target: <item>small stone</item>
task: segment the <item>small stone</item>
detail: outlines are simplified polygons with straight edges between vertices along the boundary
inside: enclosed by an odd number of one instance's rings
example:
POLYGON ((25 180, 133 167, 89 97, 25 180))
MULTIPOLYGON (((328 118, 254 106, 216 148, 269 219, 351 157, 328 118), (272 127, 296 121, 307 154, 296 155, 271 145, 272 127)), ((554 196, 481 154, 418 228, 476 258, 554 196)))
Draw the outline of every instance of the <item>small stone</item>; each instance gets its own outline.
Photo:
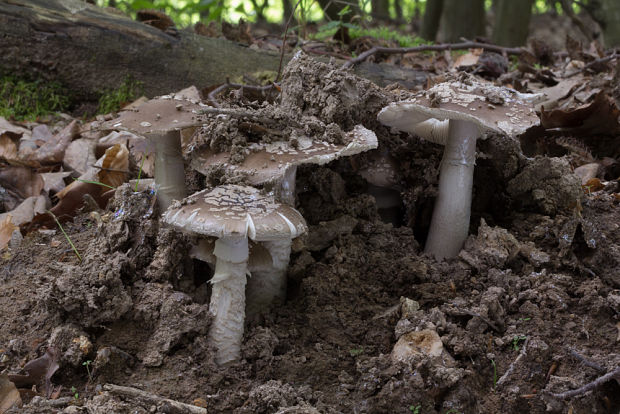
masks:
POLYGON ((392 351, 391 357, 394 362, 407 362, 417 357, 436 357, 441 355, 443 351, 443 345, 441 339, 435 330, 426 330, 406 333, 399 338, 392 351))

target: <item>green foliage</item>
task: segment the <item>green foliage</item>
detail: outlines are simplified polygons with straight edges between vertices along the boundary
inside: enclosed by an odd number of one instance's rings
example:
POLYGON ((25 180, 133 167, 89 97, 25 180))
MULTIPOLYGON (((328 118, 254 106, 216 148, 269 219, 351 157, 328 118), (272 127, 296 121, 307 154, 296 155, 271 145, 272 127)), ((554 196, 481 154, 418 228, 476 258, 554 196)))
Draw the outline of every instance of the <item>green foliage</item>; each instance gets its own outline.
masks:
POLYGON ((512 342, 512 346, 513 350, 518 351, 519 351, 520 347, 520 343, 526 340, 527 338, 526 336, 522 335, 515 335, 513 338, 512 342))
POLYGON ((34 80, 24 79, 9 75, 0 77, 0 116, 7 118, 13 118, 17 120, 35 120, 39 117, 47 115, 57 111, 62 111, 67 109, 71 101, 59 83, 47 82, 40 79, 34 80))
POLYGON ((493 389, 497 388, 496 387, 497 381, 497 367, 495 361, 492 359, 491 358, 491 362, 493 369, 493 389))
POLYGON ((139 97, 143 91, 143 86, 142 82, 136 81, 129 75, 118 88, 103 91, 99 99, 99 104, 97 112, 99 114, 105 114, 119 110, 122 105, 129 103, 139 97))
POLYGON ((421 404, 417 404, 417 405, 414 406, 414 405, 409 406, 409 410, 413 413, 411 414, 420 414, 421 406, 421 404))
POLYGON ((71 393, 72 393, 75 400, 78 400, 79 398, 79 394, 75 386, 72 386, 71 389, 71 393))
POLYGON ((365 350, 361 347, 359 348, 354 348, 349 350, 349 354, 353 357, 355 357, 361 355, 364 351, 365 350))

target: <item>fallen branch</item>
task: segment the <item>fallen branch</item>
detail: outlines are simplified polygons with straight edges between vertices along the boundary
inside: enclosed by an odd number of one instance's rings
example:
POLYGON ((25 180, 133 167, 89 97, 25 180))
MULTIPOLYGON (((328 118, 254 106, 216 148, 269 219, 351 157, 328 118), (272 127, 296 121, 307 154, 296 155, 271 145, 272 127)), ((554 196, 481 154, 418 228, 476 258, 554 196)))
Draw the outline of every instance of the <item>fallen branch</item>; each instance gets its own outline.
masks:
POLYGON ((160 408, 167 407, 168 411, 162 411, 165 412, 173 412, 181 414, 207 414, 207 410, 204 408, 179 402, 174 400, 168 399, 131 387, 120 386, 112 384, 105 384, 103 387, 104 390, 116 395, 127 398, 135 398, 151 405, 158 405, 160 408), (174 411, 170 411, 171 408, 174 411))
POLYGON ((619 57, 620 55, 616 52, 614 51, 611 55, 600 58, 593 61, 587 64, 583 67, 563 77, 565 78, 569 78, 581 73, 595 66, 603 64, 615 59, 619 57))
POLYGON ((374 47, 359 55, 359 56, 344 63, 342 67, 347 68, 351 67, 365 60, 369 57, 378 53, 391 54, 403 54, 416 52, 431 51, 460 50, 474 48, 482 48, 494 52, 510 55, 519 55, 526 51, 522 48, 513 48, 505 47, 479 42, 467 41, 467 42, 447 44, 423 45, 414 47, 402 48, 374 47))
POLYGON ((519 354, 515 360, 511 363, 509 367, 506 371, 499 379, 496 383, 496 387, 502 385, 510 376, 519 362, 527 353, 527 346, 530 338, 527 338, 524 343, 519 354))
POLYGON ((578 396, 580 396, 601 386, 605 383, 612 379, 616 379, 616 381, 620 382, 620 367, 617 367, 616 369, 579 388, 574 390, 567 391, 562 393, 547 393, 551 396, 558 399, 566 399, 578 396))
POLYGON ((574 350, 573 349, 569 349, 570 354, 574 357, 579 360, 585 365, 589 367, 594 369, 600 373, 605 372, 605 369, 596 363, 592 361, 591 361, 574 350))

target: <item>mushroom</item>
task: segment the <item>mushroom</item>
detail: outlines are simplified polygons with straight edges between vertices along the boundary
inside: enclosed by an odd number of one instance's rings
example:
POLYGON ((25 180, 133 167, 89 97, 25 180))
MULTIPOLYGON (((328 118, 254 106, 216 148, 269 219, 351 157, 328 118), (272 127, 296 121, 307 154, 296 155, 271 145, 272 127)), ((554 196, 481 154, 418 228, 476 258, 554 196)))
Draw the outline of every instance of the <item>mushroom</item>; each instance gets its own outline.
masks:
POLYGON ((346 134, 345 145, 340 145, 314 140, 308 137, 300 137, 295 141, 295 145, 287 141, 278 141, 270 143, 254 143, 249 146, 250 152, 240 164, 231 164, 231 154, 227 152, 216 152, 210 148, 203 148, 195 149, 191 154, 191 166, 202 174, 209 175, 210 169, 222 167, 230 174, 239 173, 247 175, 247 183, 251 185, 266 186, 272 186, 277 198, 290 205, 294 205, 295 193, 295 181, 297 166, 305 164, 326 164, 341 157, 353 155, 376 148, 378 144, 376 134, 358 124, 354 129, 346 134))
POLYGON ((183 94, 161 96, 150 100, 139 105, 133 109, 122 111, 118 118, 105 122, 102 128, 126 130, 146 137, 155 150, 155 180, 158 186, 158 204, 163 212, 175 199, 180 200, 186 196, 185 175, 180 136, 180 130, 201 124, 200 110, 208 107, 194 99, 185 99, 183 94))
POLYGON ((524 96, 513 90, 478 81, 473 78, 462 78, 462 80, 438 84, 411 100, 392 103, 380 111, 378 118, 380 122, 397 130, 422 135, 422 137, 445 146, 440 168, 439 190, 424 251, 440 259, 454 257, 459 253, 468 234, 471 204, 476 145, 477 138, 486 138, 485 133, 493 132, 510 136, 516 136, 538 123, 538 117, 530 104, 522 99, 524 96), (446 119, 449 123, 446 137, 445 128, 446 119))
MULTIPOLYGON (((302 215, 290 206, 279 204, 271 197, 261 194, 259 190, 252 187, 233 185, 226 185, 196 193, 181 202, 174 202, 162 217, 164 222, 184 231, 206 237, 216 237, 213 253, 216 258, 215 272, 211 281, 213 287, 209 310, 215 317, 209 333, 210 340, 216 348, 216 362, 221 365, 239 360, 245 313, 245 292, 249 253, 248 240, 271 243, 272 256, 288 262, 291 240, 308 230, 302 215)), ((279 280, 267 280, 263 285, 263 290, 258 295, 269 295, 271 290, 279 288, 279 280)), ((275 277, 282 276, 274 272, 275 277)))

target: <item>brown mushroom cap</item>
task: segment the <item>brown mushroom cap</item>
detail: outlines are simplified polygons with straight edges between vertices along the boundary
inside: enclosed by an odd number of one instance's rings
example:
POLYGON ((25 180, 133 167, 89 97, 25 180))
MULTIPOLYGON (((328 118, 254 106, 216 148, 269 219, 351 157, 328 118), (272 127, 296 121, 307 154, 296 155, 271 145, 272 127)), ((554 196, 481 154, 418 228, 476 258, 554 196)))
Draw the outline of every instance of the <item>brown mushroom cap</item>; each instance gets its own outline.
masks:
POLYGON ((523 96, 516 91, 508 88, 495 86, 489 83, 468 78, 463 81, 446 82, 435 85, 420 95, 411 100, 392 103, 383 109, 378 116, 379 121, 386 125, 405 132, 415 133, 415 127, 422 122, 432 118, 442 120, 446 119, 471 121, 480 126, 483 131, 492 131, 512 136, 517 136, 540 121, 530 103, 523 100, 523 96))
POLYGON ((271 197, 264 195, 258 190, 252 187, 233 185, 225 185, 209 190, 203 190, 188 197, 182 202, 174 202, 163 216, 164 222, 186 231, 212 237, 247 237, 255 241, 264 241, 288 238, 293 239, 306 232, 307 228, 304 218, 294 208, 278 203, 271 197))
POLYGON ((200 125, 202 118, 200 110, 209 107, 194 100, 190 100, 179 97, 182 95, 165 95, 150 100, 141 104, 133 109, 120 112, 119 117, 110 121, 103 123, 102 127, 108 129, 116 129, 127 130, 142 135, 153 133, 160 133, 187 128, 193 126, 200 125))
POLYGON ((295 148, 288 142, 281 141, 268 144, 254 144, 250 146, 251 153, 247 155, 243 162, 239 164, 230 163, 231 154, 227 152, 217 153, 209 148, 195 150, 192 154, 191 167, 208 176, 209 169, 218 166, 223 166, 229 173, 234 171, 247 174, 247 182, 252 185, 260 185, 276 181, 282 178, 290 167, 311 163, 322 165, 344 156, 354 155, 377 147, 378 143, 375 133, 358 124, 354 129, 346 134, 346 145, 337 145, 322 141, 314 141, 310 138, 298 140, 295 148))

